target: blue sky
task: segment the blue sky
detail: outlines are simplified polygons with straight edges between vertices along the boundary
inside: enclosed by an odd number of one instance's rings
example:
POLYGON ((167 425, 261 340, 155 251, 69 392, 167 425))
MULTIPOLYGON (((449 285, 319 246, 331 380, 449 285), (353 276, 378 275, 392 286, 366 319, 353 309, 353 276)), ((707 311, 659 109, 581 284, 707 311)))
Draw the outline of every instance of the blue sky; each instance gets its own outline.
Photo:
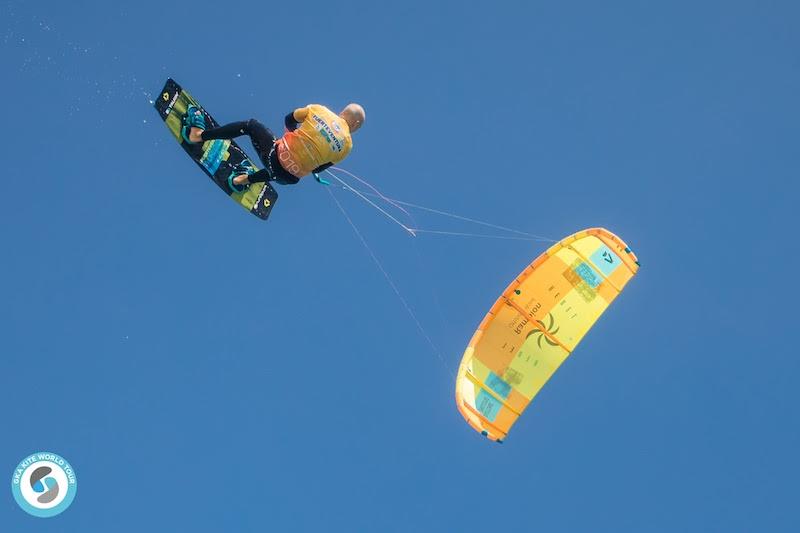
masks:
MULTIPOLYGON (((34 519, 17 508, 10 493, 0 499, 0 527, 4 532, 277 531, 797 531, 798 416, 795 282, 800 69, 797 3, 788 2, 455 2, 135 2, 3 2, 0 9, 5 194, 1 195, 0 472, 34 451, 53 450, 73 462, 81 488, 71 509, 54 519, 34 519), (474 329, 503 287, 546 246, 535 242, 426 235, 414 239, 342 190, 336 193, 439 350, 440 361, 322 186, 310 180, 284 188, 269 223, 260 222, 226 199, 182 153, 148 102, 169 75, 181 82, 221 122, 256 117, 278 131, 288 110, 314 101, 335 107, 361 101, 369 117, 345 166, 396 198, 559 239, 584 227, 605 226, 623 237, 643 261, 640 273, 540 394, 502 447, 486 441, 469 428, 455 409, 452 374, 474 329)), ((460 222, 420 213, 419 225, 449 231, 482 231, 460 222)))

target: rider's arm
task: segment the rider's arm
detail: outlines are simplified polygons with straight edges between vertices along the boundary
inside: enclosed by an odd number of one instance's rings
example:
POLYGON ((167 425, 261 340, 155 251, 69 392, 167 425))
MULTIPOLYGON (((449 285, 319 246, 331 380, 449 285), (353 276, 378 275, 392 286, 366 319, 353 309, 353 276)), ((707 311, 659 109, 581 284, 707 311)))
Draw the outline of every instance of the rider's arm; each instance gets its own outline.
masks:
POLYGON ((318 174, 331 167, 334 163, 333 162, 329 162, 319 166, 312 171, 313 174, 318 174))
POLYGON ((285 119, 285 123, 286 129, 293 132, 306 117, 308 113, 308 108, 299 108, 286 115, 285 119))
POLYGON ((299 183, 299 179, 287 172, 281 174, 273 178, 267 169, 261 169, 248 177, 248 181, 251 183, 255 183, 271 181, 275 181, 280 184, 285 185, 291 185, 299 183))

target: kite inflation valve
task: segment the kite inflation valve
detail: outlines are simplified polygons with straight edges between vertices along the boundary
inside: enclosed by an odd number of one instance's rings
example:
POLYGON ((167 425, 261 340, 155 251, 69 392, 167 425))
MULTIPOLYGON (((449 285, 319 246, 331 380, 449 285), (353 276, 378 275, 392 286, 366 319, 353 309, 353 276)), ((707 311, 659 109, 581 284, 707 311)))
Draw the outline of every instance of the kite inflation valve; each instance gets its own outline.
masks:
POLYGON ((316 181, 323 185, 330 185, 330 181, 322 177, 317 173, 313 173, 314 177, 315 177, 316 181))

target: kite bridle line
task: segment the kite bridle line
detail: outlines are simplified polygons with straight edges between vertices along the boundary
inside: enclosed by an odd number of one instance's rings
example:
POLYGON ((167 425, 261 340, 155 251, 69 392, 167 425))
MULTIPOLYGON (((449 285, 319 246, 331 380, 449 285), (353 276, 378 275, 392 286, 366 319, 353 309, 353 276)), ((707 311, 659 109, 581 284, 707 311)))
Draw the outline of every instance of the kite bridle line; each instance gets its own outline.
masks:
POLYGON ((412 236, 416 236, 420 233, 425 233, 437 235, 503 239, 510 240, 522 240, 542 242, 557 242, 554 239, 507 227, 449 212, 391 198, 386 196, 365 180, 340 167, 332 167, 332 169, 346 174, 373 190, 373 193, 357 190, 329 169, 325 171, 336 180, 340 185, 330 184, 357 195, 357 196, 400 226, 412 236), (518 237, 484 234, 423 229, 418 227, 412 215, 403 206, 413 208, 451 218, 484 226, 519 235, 518 237), (402 212, 413 222, 415 227, 409 227, 398 220, 366 197, 379 198, 402 212))
POLYGON ((366 240, 345 209, 330 189, 327 191, 344 217, 353 230, 356 235, 387 282, 416 326, 431 348, 453 379, 456 378, 455 373, 448 365, 444 357, 439 349, 425 329, 409 304, 390 275, 369 245, 366 240))
MULTIPOLYGON (((338 175, 330 170, 325 171, 338 183, 331 183, 314 173, 315 178, 322 184, 338 188, 352 193, 406 231, 410 236, 415 237, 422 233, 444 235, 534 241, 545 241, 556 242, 551 239, 444 211, 397 200, 388 197, 370 183, 342 168, 332 166, 333 170, 346 174, 374 192, 369 192, 356 189, 338 175), (517 235, 493 235, 420 229, 410 212, 402 206, 421 210, 464 221, 473 223, 516 234, 517 235), (379 199, 402 213, 411 221, 414 227, 410 227, 367 197, 379 199)), ((328 192, 337 207, 342 214, 373 261, 432 350, 450 374, 455 380, 455 374, 448 365, 443 355, 426 330, 395 282, 381 262, 330 187, 328 192)), ((433 291, 433 299, 443 324, 447 325, 437 294, 433 291)))

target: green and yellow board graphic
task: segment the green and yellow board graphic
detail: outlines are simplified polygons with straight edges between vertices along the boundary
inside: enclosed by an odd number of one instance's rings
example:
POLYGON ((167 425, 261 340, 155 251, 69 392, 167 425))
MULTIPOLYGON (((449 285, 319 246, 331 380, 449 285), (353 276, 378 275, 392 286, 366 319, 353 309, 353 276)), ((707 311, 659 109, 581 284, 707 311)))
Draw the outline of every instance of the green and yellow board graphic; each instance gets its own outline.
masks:
POLYGON ((261 219, 267 220, 279 194, 267 183, 252 184, 242 192, 237 192, 229 187, 228 179, 231 174, 241 174, 244 168, 250 167, 251 173, 259 169, 241 148, 232 140, 214 140, 196 144, 191 144, 184 141, 181 134, 183 120, 189 106, 193 105, 200 109, 204 115, 206 124, 210 129, 219 125, 196 100, 170 77, 158 94, 154 106, 170 131, 187 153, 219 187, 236 202, 261 219))

